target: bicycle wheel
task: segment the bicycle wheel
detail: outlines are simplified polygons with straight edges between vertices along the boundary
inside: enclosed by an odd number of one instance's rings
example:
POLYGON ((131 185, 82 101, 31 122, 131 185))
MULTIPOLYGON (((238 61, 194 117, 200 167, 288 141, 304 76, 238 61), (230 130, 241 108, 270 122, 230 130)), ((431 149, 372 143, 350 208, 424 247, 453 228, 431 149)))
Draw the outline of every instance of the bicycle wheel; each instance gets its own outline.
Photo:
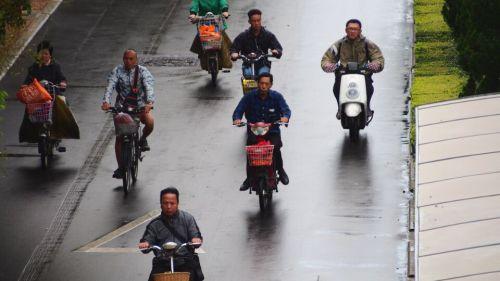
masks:
POLYGON ((42 169, 46 169, 48 166, 48 157, 47 144, 48 142, 46 138, 41 138, 38 143, 38 150, 40 154, 41 165, 42 169))
POLYGON ((137 180, 138 173, 139 161, 141 154, 141 148, 140 150, 138 139, 135 139, 134 142, 132 150, 133 150, 131 156, 132 154, 132 160, 133 158, 132 165, 131 173, 132 179, 132 183, 135 184, 137 180))
POLYGON ((209 58, 208 64, 209 68, 209 73, 210 71, 212 84, 214 86, 216 86, 216 82, 218 73, 218 69, 217 56, 216 56, 209 58))
POLYGON ((128 195, 129 190, 132 184, 132 157, 131 159, 132 153, 132 145, 128 142, 124 142, 122 146, 122 161, 124 169, 123 174, 123 189, 125 196, 128 195))
POLYGON ((272 190, 267 187, 267 182, 265 178, 261 178, 259 182, 259 203, 260 209, 263 213, 269 210, 271 205, 272 199, 272 190))

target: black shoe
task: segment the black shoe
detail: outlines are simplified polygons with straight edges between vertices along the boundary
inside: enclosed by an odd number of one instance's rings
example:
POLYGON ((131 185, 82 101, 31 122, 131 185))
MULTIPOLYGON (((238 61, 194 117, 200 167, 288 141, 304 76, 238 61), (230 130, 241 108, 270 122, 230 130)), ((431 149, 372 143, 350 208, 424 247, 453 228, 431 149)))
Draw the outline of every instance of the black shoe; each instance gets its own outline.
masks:
POLYGON ((148 144, 147 139, 144 138, 139 141, 139 145, 141 149, 141 151, 150 151, 150 148, 148 144))
POLYGON ((248 179, 245 179, 241 186, 240 186, 239 190, 241 191, 245 191, 249 189, 250 187, 250 183, 249 185, 248 179))
POLYGON ((118 179, 119 179, 123 178, 123 170, 119 168, 115 170, 112 177, 118 179))
POLYGON ((373 117, 374 111, 370 109, 368 111, 367 117, 368 119, 372 117, 373 117))
POLYGON ((336 114, 336 117, 339 121, 341 118, 341 114, 339 109, 336 114))
POLYGON ((278 172, 279 176, 279 180, 281 181, 283 185, 287 185, 289 184, 289 180, 288 176, 284 170, 282 170, 278 172))

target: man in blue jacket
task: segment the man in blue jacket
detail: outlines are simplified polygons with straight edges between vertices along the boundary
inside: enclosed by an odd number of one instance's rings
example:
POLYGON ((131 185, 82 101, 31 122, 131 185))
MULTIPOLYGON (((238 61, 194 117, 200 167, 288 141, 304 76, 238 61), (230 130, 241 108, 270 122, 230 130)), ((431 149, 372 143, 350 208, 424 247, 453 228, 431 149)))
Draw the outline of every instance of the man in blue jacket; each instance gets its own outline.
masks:
MULTIPOLYGON (((234 112, 232 117, 234 125, 240 125, 244 113, 248 123, 255 123, 259 122, 272 123, 278 121, 284 123, 288 123, 291 115, 291 111, 284 98, 279 92, 271 90, 273 79, 272 73, 263 73, 258 76, 258 89, 246 94, 240 101, 234 112)), ((285 185, 289 184, 289 179, 283 168, 283 162, 280 149, 282 145, 280 130, 278 125, 273 125, 266 137, 274 146, 274 160, 279 176, 280 181, 285 185)), ((251 145, 256 143, 256 138, 248 128, 247 135, 247 145, 251 145)), ((247 162, 247 178, 240 187, 240 191, 244 191, 250 188, 248 179, 249 175, 249 168, 247 162)))

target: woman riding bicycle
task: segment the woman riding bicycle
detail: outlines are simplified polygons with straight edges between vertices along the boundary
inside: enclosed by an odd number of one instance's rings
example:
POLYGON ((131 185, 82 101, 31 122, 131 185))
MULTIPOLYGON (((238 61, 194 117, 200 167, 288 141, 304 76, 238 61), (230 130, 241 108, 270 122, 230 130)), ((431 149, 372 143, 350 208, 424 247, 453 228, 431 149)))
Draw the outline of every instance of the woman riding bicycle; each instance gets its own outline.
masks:
MULTIPOLYGON (((53 47, 49 42, 44 40, 37 45, 37 54, 36 61, 29 67, 27 75, 21 88, 33 83, 34 79, 41 81, 47 81, 57 86, 53 88, 55 91, 55 100, 53 109, 54 113, 51 128, 51 137, 55 139, 79 139, 79 129, 71 112, 66 104, 66 100, 62 93, 67 88, 67 82, 66 78, 62 72, 60 65, 53 60, 53 47)), ((20 129, 19 138, 19 142, 38 142, 39 130, 42 124, 37 124, 31 123, 25 111, 23 122, 20 129)))

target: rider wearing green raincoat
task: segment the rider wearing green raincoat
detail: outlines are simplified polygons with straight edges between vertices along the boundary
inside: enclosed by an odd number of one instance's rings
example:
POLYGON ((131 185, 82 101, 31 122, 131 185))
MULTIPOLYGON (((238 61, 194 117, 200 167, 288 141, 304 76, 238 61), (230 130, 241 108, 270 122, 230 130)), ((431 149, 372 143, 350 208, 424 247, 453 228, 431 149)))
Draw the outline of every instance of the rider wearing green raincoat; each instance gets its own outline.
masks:
MULTIPOLYGON (((227 18, 229 16, 228 9, 228 5, 227 0, 192 0, 190 8, 190 19, 192 19, 196 16, 205 16, 209 11, 215 15, 221 15, 227 18)), ((229 49, 232 44, 231 40, 224 30, 222 32, 222 45, 221 49, 219 53, 219 61, 222 62, 219 66, 220 69, 225 68, 232 68, 232 62, 229 53, 229 49)), ((198 34, 194 40, 190 49, 191 52, 198 54, 198 55, 202 69, 207 70, 206 58, 203 52, 200 40, 198 34)), ((224 21, 224 29, 227 29, 227 25, 224 21)))

